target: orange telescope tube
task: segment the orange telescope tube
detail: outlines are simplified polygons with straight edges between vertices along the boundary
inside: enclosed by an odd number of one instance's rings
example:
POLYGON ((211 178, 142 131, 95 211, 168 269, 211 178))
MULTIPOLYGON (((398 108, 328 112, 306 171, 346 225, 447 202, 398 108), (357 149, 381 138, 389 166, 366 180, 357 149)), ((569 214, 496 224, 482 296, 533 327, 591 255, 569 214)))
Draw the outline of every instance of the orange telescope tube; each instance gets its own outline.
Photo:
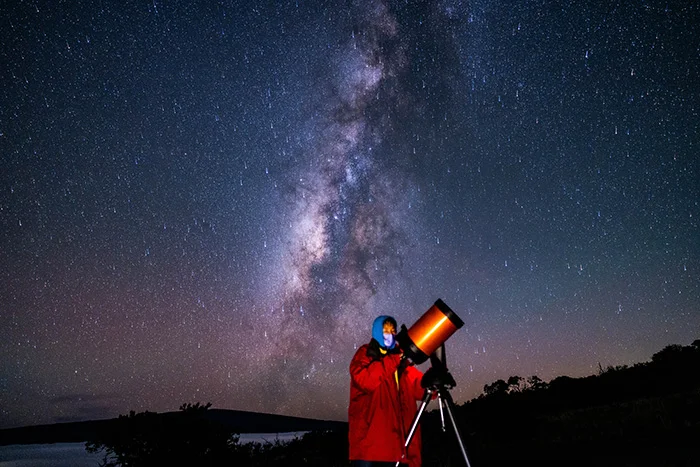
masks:
POLYGON ((425 361, 436 350, 455 332, 465 324, 448 305, 439 298, 419 319, 410 329, 403 328, 397 337, 400 346, 404 352, 410 359, 419 364, 425 361))

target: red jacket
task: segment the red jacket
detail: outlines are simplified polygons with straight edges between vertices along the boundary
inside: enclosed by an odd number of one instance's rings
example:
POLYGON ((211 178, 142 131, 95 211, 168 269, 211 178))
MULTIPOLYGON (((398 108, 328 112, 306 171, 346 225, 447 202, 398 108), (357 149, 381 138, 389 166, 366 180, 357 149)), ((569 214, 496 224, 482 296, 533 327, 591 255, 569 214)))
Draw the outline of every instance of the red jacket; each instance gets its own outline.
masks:
POLYGON ((350 364, 351 387, 348 416, 349 422, 349 460, 361 460, 391 462, 402 461, 412 467, 421 467, 421 432, 417 430, 409 446, 406 458, 401 460, 404 450, 404 444, 417 410, 417 401, 422 400, 425 392, 420 383, 423 374, 406 360, 402 362, 399 354, 382 354, 376 340, 372 341, 358 349, 350 364), (395 376, 398 369, 398 384, 395 376))

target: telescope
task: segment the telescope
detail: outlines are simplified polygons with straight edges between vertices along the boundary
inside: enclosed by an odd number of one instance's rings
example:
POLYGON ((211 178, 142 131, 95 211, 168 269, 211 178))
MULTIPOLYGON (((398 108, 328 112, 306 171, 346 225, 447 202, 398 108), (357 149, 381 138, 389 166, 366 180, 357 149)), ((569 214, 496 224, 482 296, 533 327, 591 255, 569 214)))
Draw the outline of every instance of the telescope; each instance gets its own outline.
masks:
POLYGON ((454 402, 448 390, 457 385, 447 367, 445 345, 445 341, 465 324, 455 312, 439 298, 409 329, 404 324, 397 336, 397 341, 405 356, 417 364, 424 363, 429 357, 432 365, 425 373, 421 381, 421 386, 426 390, 421 404, 414 418, 404 444, 404 456, 395 464, 399 467, 415 434, 421 417, 431 399, 436 395, 438 401, 443 432, 446 432, 444 410, 448 415, 455 435, 467 467, 471 467, 457 423, 453 414, 454 402))
POLYGON ((403 324, 397 337, 397 341, 405 356, 417 364, 423 363, 455 332, 465 324, 451 308, 439 298, 408 330, 403 324))

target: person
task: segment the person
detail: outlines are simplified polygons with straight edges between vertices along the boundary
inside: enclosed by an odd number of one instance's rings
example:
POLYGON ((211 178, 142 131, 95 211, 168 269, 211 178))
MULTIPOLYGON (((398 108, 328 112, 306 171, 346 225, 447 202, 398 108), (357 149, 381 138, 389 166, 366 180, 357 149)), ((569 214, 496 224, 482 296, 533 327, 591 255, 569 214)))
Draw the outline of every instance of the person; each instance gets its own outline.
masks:
POLYGON ((422 373, 408 359, 402 358, 402 352, 396 341, 396 320, 390 316, 383 315, 376 318, 372 326, 372 339, 357 350, 350 364, 350 373, 351 379, 348 415, 349 425, 349 457, 354 467, 371 467, 395 465, 398 461, 410 467, 421 467, 421 435, 418 427, 406 452, 404 445, 417 411, 417 402, 423 399, 425 391, 421 386, 422 373))

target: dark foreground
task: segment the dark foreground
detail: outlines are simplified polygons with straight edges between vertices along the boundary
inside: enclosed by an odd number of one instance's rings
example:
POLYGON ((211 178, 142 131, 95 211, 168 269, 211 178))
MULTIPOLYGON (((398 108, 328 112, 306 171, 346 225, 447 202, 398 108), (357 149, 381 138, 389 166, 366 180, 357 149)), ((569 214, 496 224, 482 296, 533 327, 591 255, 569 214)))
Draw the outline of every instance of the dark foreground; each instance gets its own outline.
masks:
MULTIPOLYGON (((455 408, 454 413, 472 467, 523 466, 643 466, 656 467, 671 466, 696 467, 700 465, 700 339, 689 346, 669 346, 653 356, 651 361, 629 367, 601 368, 599 374, 583 378, 559 377, 547 383, 534 376, 523 378, 515 376, 486 385, 482 396, 455 408)), ((184 404, 178 414, 131 413, 95 430, 88 439, 87 451, 102 454, 104 466, 180 465, 293 466, 348 466, 347 425, 339 422, 319 422, 300 430, 297 419, 290 430, 275 428, 269 431, 311 431, 300 438, 284 442, 242 443, 234 426, 226 423, 221 411, 209 410, 209 405, 184 404)), ((465 462, 450 424, 442 431, 439 413, 434 410, 423 416, 423 463, 425 467, 464 466, 465 462)))

